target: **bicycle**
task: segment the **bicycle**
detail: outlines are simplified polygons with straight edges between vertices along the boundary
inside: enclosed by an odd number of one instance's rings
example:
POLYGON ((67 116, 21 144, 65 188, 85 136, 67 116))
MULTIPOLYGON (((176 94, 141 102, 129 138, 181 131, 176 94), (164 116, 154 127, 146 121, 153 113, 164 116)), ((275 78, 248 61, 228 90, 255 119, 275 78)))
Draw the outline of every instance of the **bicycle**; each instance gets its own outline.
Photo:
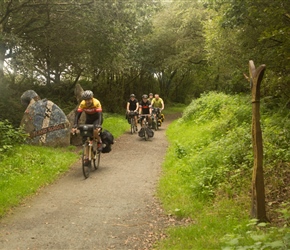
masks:
POLYGON ((128 114, 129 120, 130 120, 131 128, 131 134, 133 134, 137 132, 137 126, 135 126, 135 117, 137 114, 136 112, 132 111, 131 110, 128 114))
POLYGON ((86 124, 82 125, 79 125, 78 129, 80 132, 81 136, 86 137, 86 139, 83 146, 82 153, 82 166, 83 174, 85 178, 88 178, 92 169, 97 170, 100 164, 101 151, 97 149, 97 143, 96 139, 93 139, 94 127, 94 125, 90 124, 86 124), (88 153, 88 155, 85 154, 88 153))
POLYGON ((152 108, 152 113, 154 116, 153 122, 152 123, 153 127, 155 130, 156 131, 158 130, 161 125, 162 121, 161 120, 161 112, 160 108, 152 108))
POLYGON ((139 136, 145 139, 145 141, 149 140, 149 138, 154 136, 154 132, 149 128, 148 117, 151 116, 147 114, 145 115, 140 115, 140 120, 141 128, 139 132, 139 136))

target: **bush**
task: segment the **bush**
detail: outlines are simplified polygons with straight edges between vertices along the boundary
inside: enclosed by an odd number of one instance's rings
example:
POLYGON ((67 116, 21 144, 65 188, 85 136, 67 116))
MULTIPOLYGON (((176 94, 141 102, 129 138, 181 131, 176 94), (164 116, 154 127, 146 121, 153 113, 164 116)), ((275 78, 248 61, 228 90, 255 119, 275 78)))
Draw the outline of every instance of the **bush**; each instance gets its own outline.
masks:
POLYGON ((190 105, 184 110, 183 116, 181 119, 182 122, 190 120, 194 120, 195 122, 200 123, 205 122, 211 119, 219 117, 221 112, 222 108, 229 105, 232 101, 230 97, 225 94, 221 93, 211 92, 206 94, 202 94, 200 98, 192 101, 190 105))
MULTIPOLYGON (((251 180, 251 175, 253 164, 253 156, 251 126, 252 120, 250 96, 236 95, 232 96, 221 93, 210 92, 201 96, 201 98, 192 101, 190 105, 184 110, 183 117, 180 119, 169 128, 168 133, 174 142, 175 151, 175 156, 178 160, 180 166, 185 166, 190 169, 182 173, 192 192, 193 197, 204 199, 208 199, 214 197, 216 192, 224 191, 230 196, 234 193, 239 193, 245 191, 245 182, 251 180)), ((289 146, 290 136, 290 130, 289 113, 275 110, 268 110, 263 107, 261 111, 262 116, 261 120, 264 144, 265 162, 265 168, 268 172, 270 163, 272 168, 280 162, 290 162, 289 146)))
POLYGON ((28 135, 24 133, 24 131, 20 128, 14 128, 8 120, 3 120, 5 121, 0 121, 0 152, 3 153, 9 152, 12 148, 14 146, 18 144, 24 143, 28 135))
POLYGON ((248 249, 254 250, 267 249, 289 249, 290 245, 290 231, 287 225, 281 228, 273 227, 266 223, 257 223, 257 219, 253 219, 241 233, 239 233, 240 229, 240 225, 236 227, 236 232, 229 234, 225 235, 221 240, 224 244, 223 250, 248 249))
POLYGON ((265 158, 265 164, 271 164, 279 162, 290 162, 290 153, 289 149, 290 145, 290 119, 289 110, 276 110, 272 112, 267 112, 263 117, 262 123, 263 129, 263 138, 265 158))
POLYGON ((284 208, 280 201, 289 201, 289 194, 290 162, 289 155, 290 127, 289 110, 270 109, 261 103, 261 118, 264 152, 264 173, 267 216, 273 224, 269 225, 264 223, 257 225, 257 221, 248 222, 248 215, 250 208, 251 198, 250 194, 253 164, 253 155, 251 126, 252 120, 250 96, 243 96, 239 95, 227 96, 221 93, 215 93, 211 92, 194 101, 185 109, 183 117, 177 121, 172 123, 166 131, 170 144, 163 167, 163 174, 160 180, 158 192, 166 211, 179 217, 192 218, 194 222, 189 226, 182 228, 175 228, 164 242, 162 249, 205 249, 222 249, 226 250, 243 249, 289 249, 290 243, 290 233, 289 229, 290 213, 289 202, 284 208), (277 216, 278 209, 284 214, 283 218, 277 216))

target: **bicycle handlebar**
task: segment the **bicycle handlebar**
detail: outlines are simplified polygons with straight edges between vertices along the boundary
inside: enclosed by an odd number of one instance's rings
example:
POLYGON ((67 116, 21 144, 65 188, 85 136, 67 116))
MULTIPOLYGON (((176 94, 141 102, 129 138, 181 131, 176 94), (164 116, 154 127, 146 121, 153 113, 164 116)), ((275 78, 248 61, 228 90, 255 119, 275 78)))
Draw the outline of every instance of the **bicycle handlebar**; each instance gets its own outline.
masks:
MULTIPOLYGON (((85 130, 89 131, 93 131, 95 128, 95 127, 99 129, 102 129, 102 126, 100 125, 95 126, 94 124, 80 124, 82 125, 78 125, 78 127, 74 129, 81 131, 85 130)), ((75 135, 77 133, 75 132, 71 134, 75 135)))
POLYGON ((94 125, 92 124, 81 124, 83 125, 79 125, 78 128, 80 130, 84 130, 85 129, 89 130, 94 129, 94 125))

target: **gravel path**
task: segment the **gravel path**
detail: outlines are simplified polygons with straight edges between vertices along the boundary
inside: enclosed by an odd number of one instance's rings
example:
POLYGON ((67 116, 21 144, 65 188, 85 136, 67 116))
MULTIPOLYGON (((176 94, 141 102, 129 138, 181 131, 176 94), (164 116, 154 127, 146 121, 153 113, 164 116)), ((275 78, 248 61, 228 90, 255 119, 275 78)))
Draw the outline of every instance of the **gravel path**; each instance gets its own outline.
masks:
POLYGON ((37 195, 27 200, 19 207, 13 210, 11 214, 0 220, 0 249, 118 249, 148 249, 156 239, 165 237, 161 230, 167 224, 174 220, 165 215, 154 197, 156 185, 161 171, 161 167, 168 145, 165 135, 166 126, 177 116, 168 116, 159 131, 156 131, 154 137, 147 142, 136 135, 131 135, 129 131, 117 139, 110 153, 102 155, 101 164, 98 170, 92 173, 88 179, 83 178, 80 161, 73 165, 70 170, 55 183, 40 190, 37 195))

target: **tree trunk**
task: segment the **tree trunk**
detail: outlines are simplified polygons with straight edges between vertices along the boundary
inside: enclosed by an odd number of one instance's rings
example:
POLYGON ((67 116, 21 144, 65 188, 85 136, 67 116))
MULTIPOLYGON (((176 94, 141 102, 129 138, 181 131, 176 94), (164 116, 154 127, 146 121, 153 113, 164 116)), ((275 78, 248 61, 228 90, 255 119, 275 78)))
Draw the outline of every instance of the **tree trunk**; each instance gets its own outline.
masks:
POLYGON ((2 84, 4 80, 4 66, 5 56, 6 48, 5 44, 0 41, 0 84, 2 84))

